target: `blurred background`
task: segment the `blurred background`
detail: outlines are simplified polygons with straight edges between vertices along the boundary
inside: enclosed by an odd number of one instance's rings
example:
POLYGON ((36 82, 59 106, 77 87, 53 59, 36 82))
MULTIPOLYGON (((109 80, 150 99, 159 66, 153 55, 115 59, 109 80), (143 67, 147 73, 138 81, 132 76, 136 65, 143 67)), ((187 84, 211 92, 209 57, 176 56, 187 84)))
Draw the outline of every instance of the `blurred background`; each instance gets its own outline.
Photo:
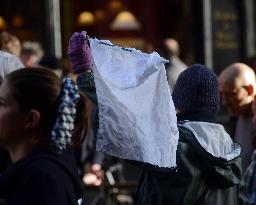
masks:
MULTIPOLYGON (((180 59, 177 67, 182 68, 195 63, 206 64, 218 74, 227 66, 235 62, 244 62, 256 70, 256 59, 255 55, 256 45, 256 18, 255 14, 256 8, 256 1, 252 0, 1 0, 0 13, 0 34, 1 44, 9 46, 9 40, 13 44, 10 48, 10 53, 14 46, 14 54, 18 55, 25 66, 30 67, 40 65, 54 69, 59 76, 71 72, 66 56, 69 39, 74 31, 86 30, 91 37, 110 40, 115 44, 125 47, 134 47, 148 53, 157 51, 167 59, 171 59, 163 48, 169 45, 173 49, 180 59), (170 38, 177 40, 174 42, 165 40, 170 38), (4 31, 11 33, 15 37, 7 35, 4 31)), ((139 178, 140 170, 133 167, 125 162, 111 158, 108 162, 102 162, 102 168, 105 173, 105 182, 103 187, 94 186, 87 190, 87 196, 88 204, 132 204, 132 196, 139 178)), ((218 120, 223 124, 231 123, 225 111, 219 115, 218 120)), ((81 163, 81 174, 86 164, 81 163)), ((91 166, 86 170, 90 173, 91 166)))
POLYGON ((69 38, 74 31, 86 30, 91 37, 96 37, 100 39, 109 39, 119 45, 133 47, 140 49, 146 52, 151 52, 159 49, 164 39, 170 37, 176 39, 180 45, 180 58, 188 65, 196 62, 200 63, 204 63, 213 68, 218 73, 227 65, 238 60, 242 60, 255 55, 255 32, 256 20, 254 15, 256 6, 256 2, 252 0, 141 0, 1 0, 0 15, 0 30, 8 31, 18 36, 21 42, 30 41, 34 41, 39 42, 42 46, 44 51, 55 56, 60 59, 66 58, 66 52, 69 38))

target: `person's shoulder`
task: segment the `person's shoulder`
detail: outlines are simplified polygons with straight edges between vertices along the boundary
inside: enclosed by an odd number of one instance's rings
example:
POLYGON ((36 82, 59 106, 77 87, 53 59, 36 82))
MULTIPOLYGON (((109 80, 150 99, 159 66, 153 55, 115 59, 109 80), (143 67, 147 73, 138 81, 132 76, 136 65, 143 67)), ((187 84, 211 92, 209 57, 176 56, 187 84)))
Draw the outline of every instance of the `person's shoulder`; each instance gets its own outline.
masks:
POLYGON ((189 137, 194 137, 193 133, 191 131, 181 124, 178 124, 179 138, 179 142, 186 142, 186 138, 189 137))
POLYGON ((183 71, 184 70, 188 67, 182 60, 181 62, 181 59, 177 57, 172 57, 171 61, 173 65, 173 67, 176 67, 183 71))
POLYGON ((26 175, 31 176, 37 175, 41 177, 54 178, 61 175, 65 175, 65 170, 64 165, 57 160, 56 160, 54 156, 46 156, 42 155, 42 156, 31 157, 27 162, 25 166, 24 165, 24 170, 26 174, 26 175))
MULTIPOLYGON (((17 69, 19 69, 23 67, 24 67, 22 63, 17 56, 14 55, 7 52, 1 51, 0 49, 0 65, 3 70, 4 73, 1 75, 5 75, 17 69)), ((3 78, 5 77, 3 76, 2 76, 3 78)))
MULTIPOLYGON (((186 128, 186 127, 182 125, 178 125, 179 134, 179 138, 177 150, 177 159, 180 158, 192 158, 193 155, 194 157, 195 152, 196 154, 198 150, 196 151, 195 147, 199 146, 199 144, 195 136, 192 131, 186 128)), ((194 160, 197 161, 197 159, 194 160)))
POLYGON ((34 158, 27 162, 20 173, 19 177, 20 183, 29 187, 40 187, 41 192, 48 193, 50 189, 51 190, 61 190, 68 189, 73 186, 71 185, 73 180, 76 182, 79 179, 77 179, 63 166, 52 160, 48 158, 38 157, 34 158))
POLYGON ((3 58, 7 58, 13 56, 13 55, 7 52, 0 50, 0 57, 3 58))
POLYGON ((3 60, 10 60, 10 59, 14 60, 19 61, 18 57, 10 53, 0 50, 0 59, 3 60))

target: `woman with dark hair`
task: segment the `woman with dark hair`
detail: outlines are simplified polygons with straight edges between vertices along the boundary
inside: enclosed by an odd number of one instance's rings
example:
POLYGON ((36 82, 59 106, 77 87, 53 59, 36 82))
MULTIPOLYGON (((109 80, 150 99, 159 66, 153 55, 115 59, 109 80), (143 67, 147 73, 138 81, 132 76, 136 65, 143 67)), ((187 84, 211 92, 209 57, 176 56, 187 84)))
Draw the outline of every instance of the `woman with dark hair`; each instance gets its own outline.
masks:
POLYGON ((53 72, 47 69, 37 68, 35 69, 21 69, 13 72, 5 78, 0 88, 0 143, 9 153, 13 162, 3 173, 0 177, 0 198, 5 200, 8 205, 54 205, 58 204, 65 205, 71 205, 84 204, 84 191, 78 175, 74 156, 71 147, 78 145, 82 141, 81 136, 85 136, 89 127, 90 108, 91 104, 87 98, 78 92, 78 88, 70 78, 64 78, 62 82, 53 72))

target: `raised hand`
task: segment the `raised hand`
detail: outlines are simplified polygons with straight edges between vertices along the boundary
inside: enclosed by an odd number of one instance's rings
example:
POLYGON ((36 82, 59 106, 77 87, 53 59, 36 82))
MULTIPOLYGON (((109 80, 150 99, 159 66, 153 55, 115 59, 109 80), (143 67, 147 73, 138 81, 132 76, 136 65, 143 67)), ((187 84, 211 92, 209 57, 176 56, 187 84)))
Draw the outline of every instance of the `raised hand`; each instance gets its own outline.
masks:
POLYGON ((80 73, 92 69, 94 64, 93 62, 93 58, 91 50, 89 46, 88 36, 86 31, 81 31, 83 32, 75 32, 71 37, 69 43, 68 49, 68 53, 67 54, 72 67, 72 70, 76 73, 80 73))

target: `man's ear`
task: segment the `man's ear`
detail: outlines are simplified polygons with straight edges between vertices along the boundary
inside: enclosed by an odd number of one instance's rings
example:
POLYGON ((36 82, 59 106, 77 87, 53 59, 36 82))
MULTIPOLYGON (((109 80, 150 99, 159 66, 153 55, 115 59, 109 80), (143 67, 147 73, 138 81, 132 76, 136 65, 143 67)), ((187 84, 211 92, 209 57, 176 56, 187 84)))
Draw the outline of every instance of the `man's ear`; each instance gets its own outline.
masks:
POLYGON ((28 128, 33 128, 37 127, 40 121, 41 116, 39 112, 38 111, 33 109, 34 110, 30 110, 27 116, 26 123, 25 127, 28 128))
POLYGON ((248 95, 252 96, 253 94, 254 96, 254 91, 255 87, 254 89, 253 85, 249 84, 251 85, 248 85, 247 89, 248 95))

